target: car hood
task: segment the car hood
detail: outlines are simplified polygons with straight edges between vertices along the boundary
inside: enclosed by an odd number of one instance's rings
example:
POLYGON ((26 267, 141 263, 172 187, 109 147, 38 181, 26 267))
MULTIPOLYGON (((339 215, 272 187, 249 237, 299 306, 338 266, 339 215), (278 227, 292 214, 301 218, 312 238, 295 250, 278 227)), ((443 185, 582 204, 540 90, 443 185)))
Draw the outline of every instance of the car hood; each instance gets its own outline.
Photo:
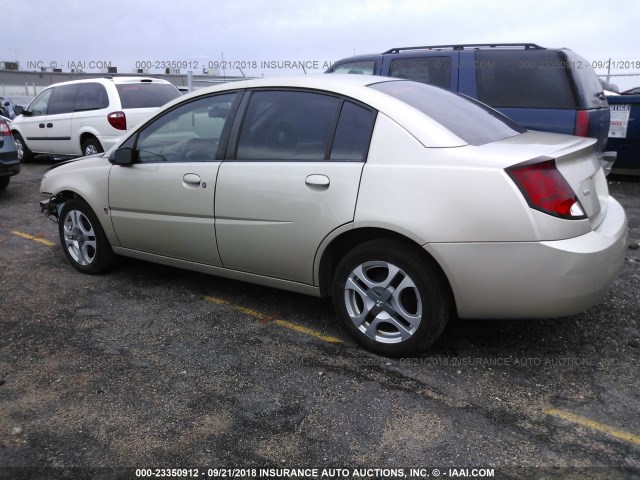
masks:
POLYGON ((95 158, 100 158, 105 156, 104 152, 93 155, 82 157, 71 158, 63 161, 57 162, 48 168, 47 171, 53 170, 62 166, 77 162, 95 158))

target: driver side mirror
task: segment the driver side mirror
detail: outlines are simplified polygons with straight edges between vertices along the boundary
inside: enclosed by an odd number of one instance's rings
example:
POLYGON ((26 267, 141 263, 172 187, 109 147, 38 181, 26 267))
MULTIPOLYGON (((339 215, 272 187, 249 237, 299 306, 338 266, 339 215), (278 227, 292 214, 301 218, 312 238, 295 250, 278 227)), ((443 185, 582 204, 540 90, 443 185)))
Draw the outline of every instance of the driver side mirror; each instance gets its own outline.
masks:
POLYGON ((109 159, 110 162, 117 165, 133 165, 133 148, 119 148, 110 154, 109 159))

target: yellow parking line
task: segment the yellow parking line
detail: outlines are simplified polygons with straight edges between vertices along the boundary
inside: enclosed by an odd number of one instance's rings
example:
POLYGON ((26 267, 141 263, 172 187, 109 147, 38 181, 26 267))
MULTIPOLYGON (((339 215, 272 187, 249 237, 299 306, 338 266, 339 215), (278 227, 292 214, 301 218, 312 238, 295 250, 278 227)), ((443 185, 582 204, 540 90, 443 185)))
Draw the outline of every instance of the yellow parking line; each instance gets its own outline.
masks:
POLYGON ((56 244, 52 242, 43 238, 41 238, 17 231, 13 230, 12 233, 23 238, 35 241, 44 245, 49 246, 53 246, 56 244))
POLYGON ((563 420, 583 426, 609 435, 624 441, 632 443, 636 445, 640 445, 640 436, 638 435, 615 428, 572 413, 552 408, 543 410, 543 413, 559 418, 563 420))
POLYGON ((304 326, 300 325, 277 318, 273 315, 268 315, 237 305, 232 304, 220 298, 209 296, 204 296, 205 300, 215 304, 228 306, 239 312, 257 319, 265 323, 272 323, 281 327, 289 329, 315 338, 330 343, 342 343, 342 340, 335 337, 325 335, 319 332, 304 326))

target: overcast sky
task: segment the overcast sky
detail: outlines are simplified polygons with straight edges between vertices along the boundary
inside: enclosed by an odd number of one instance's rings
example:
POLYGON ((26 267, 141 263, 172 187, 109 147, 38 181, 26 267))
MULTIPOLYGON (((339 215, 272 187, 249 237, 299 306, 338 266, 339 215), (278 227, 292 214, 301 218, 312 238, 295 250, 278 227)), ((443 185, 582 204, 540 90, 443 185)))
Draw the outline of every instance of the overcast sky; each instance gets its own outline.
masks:
POLYGON ((308 67, 318 66, 317 74, 331 62, 355 54, 381 52, 392 47, 437 44, 499 42, 530 42, 549 47, 568 47, 592 62, 610 59, 640 61, 640 1, 618 0, 609 6, 604 0, 477 1, 470 0, 410 1, 373 0, 369 1, 334 0, 312 2, 283 0, 227 1, 188 0, 165 2, 157 0, 15 0, 2 2, 3 45, 0 49, 0 60, 19 61, 22 69, 35 70, 35 66, 57 66, 65 71, 74 66, 84 67, 84 71, 98 71, 89 67, 109 63, 121 73, 131 72, 144 61, 153 74, 159 62, 179 61, 197 73, 207 66, 232 66, 224 73, 235 74, 233 66, 244 66, 245 75, 271 75, 281 68, 283 61, 302 62, 308 67), (264 68, 265 64, 276 68, 264 68))

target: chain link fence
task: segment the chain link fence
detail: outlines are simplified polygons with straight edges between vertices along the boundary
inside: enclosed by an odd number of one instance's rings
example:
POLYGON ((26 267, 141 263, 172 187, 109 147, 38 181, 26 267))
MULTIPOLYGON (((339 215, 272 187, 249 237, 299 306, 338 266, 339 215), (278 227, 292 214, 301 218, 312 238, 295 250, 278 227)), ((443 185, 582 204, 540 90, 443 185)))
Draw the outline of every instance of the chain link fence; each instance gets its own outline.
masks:
POLYGON ((624 92, 637 87, 640 87, 640 72, 637 73, 621 74, 598 75, 600 79, 606 83, 608 90, 610 90, 619 93, 624 92))

